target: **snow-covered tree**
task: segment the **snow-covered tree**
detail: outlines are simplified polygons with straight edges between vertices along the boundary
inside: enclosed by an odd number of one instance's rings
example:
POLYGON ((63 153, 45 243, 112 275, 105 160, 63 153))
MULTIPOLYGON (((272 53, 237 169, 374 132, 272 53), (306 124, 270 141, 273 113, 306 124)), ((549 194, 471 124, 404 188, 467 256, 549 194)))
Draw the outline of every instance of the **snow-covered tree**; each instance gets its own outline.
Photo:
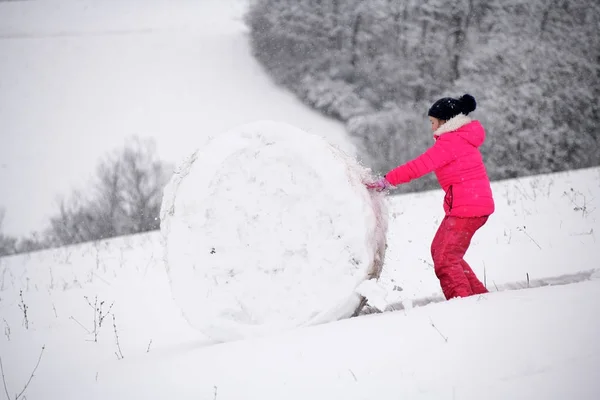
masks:
POLYGON ((430 133, 420 128, 418 120, 426 120, 426 108, 440 96, 459 96, 468 91, 476 97, 479 105, 474 117, 484 121, 489 141, 482 149, 492 178, 500 178, 598 165, 600 112, 598 99, 600 95, 600 3, 592 0, 460 0, 401 1, 381 0, 256 0, 247 16, 255 56, 278 82, 294 92, 309 105, 348 124, 348 130, 370 165, 382 172, 404 161, 409 156, 425 150, 428 140, 416 137, 419 133, 428 138, 430 133))

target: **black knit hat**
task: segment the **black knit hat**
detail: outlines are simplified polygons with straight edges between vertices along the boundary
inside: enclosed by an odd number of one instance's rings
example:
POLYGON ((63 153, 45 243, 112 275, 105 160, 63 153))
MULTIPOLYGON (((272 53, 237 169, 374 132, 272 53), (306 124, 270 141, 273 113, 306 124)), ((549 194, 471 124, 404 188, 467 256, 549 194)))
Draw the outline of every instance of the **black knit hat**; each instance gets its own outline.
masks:
POLYGON ((457 115, 461 114, 467 115, 476 109, 476 102, 473 96, 469 94, 465 94, 458 99, 448 97, 437 100, 430 108, 428 112, 428 115, 435 118, 446 121, 457 115))

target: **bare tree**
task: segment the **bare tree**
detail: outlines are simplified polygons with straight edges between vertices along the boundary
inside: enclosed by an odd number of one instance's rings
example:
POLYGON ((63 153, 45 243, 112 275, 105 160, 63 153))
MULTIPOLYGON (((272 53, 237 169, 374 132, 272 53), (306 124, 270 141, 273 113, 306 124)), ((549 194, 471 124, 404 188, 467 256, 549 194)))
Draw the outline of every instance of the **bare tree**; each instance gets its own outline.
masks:
POLYGON ((61 201, 58 213, 52 218, 48 233, 54 245, 64 245, 102 239, 152 230, 159 227, 159 215, 162 198, 162 191, 173 169, 158 159, 154 142, 149 139, 145 140, 135 137, 126 143, 125 147, 106 156, 97 167, 95 180, 86 197, 79 191, 75 191, 68 201, 61 201))
POLYGON ((94 217, 91 212, 90 208, 79 191, 75 191, 71 196, 69 200, 64 199, 60 201, 58 213, 50 219, 50 226, 48 230, 48 236, 51 243, 56 246, 78 243, 91 240, 94 235, 89 231, 94 225, 94 217))
POLYGON ((112 237, 117 235, 124 230, 122 228, 124 215, 123 208, 123 191, 122 162, 118 157, 114 157, 104 161, 97 167, 97 181, 95 185, 95 196, 96 200, 94 205, 98 221, 98 227, 103 237, 112 237))
POLYGON ((466 5, 461 3, 453 5, 456 8, 452 14, 451 19, 451 26, 453 30, 451 34, 453 42, 449 47, 450 56, 451 74, 452 81, 460 78, 460 69, 459 71, 462 53, 466 46, 467 36, 474 13, 474 7, 473 0, 467 0, 466 5))
POLYGON ((123 208, 130 225, 129 229, 133 232, 142 232, 159 228, 159 215, 162 198, 162 190, 170 174, 170 169, 157 158, 154 143, 148 140, 143 141, 136 137, 124 150, 121 155, 121 168, 123 183, 123 208))
POLYGON ((358 42, 361 26, 362 20, 362 16, 360 8, 358 8, 357 12, 354 19, 352 31, 351 42, 351 55, 350 64, 355 72, 354 77, 356 74, 357 67, 359 56, 359 40, 358 42))
POLYGON ((160 224, 159 217, 162 198, 162 191, 173 169, 158 159, 154 142, 149 139, 144 140, 135 137, 126 143, 125 147, 106 156, 98 165, 93 182, 90 187, 83 190, 74 190, 72 194, 58 203, 58 211, 50 218, 49 225, 43 233, 35 233, 19 240, 2 233, 2 222, 6 213, 0 208, 0 256, 39 250, 51 247, 56 247, 148 231, 159 228, 160 224))
POLYGON ((44 235, 38 232, 34 232, 30 236, 19 239, 16 245, 16 253, 24 253, 42 250, 47 248, 51 246, 44 235))
POLYGON ((16 244, 17 240, 13 237, 5 235, 3 232, 3 225, 5 214, 5 208, 0 208, 0 256, 4 256, 14 254, 16 251, 16 244))

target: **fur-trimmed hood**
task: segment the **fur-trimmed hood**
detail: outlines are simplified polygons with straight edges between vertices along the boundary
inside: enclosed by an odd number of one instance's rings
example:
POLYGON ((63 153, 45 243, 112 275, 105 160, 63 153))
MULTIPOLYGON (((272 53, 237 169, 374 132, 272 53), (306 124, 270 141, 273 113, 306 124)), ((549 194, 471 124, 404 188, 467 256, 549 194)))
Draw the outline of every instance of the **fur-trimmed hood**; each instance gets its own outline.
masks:
POLYGON ((463 114, 458 114, 439 127, 434 133, 434 138, 438 139, 442 135, 446 133, 454 132, 474 146, 478 147, 482 145, 485 139, 485 131, 480 123, 463 114))
POLYGON ((477 217, 490 215, 496 210, 489 180, 479 147, 485 139, 485 130, 478 120, 472 120, 463 114, 451 118, 435 132, 435 143, 419 156, 389 171, 384 177, 393 187, 421 177, 429 173, 434 172, 445 195, 443 206, 446 214, 459 217, 477 217))

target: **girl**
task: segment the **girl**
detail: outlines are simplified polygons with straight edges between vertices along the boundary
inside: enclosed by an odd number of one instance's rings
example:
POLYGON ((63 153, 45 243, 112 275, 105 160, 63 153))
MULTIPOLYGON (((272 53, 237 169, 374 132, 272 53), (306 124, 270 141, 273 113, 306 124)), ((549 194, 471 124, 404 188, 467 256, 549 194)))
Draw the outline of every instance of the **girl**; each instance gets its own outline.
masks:
POLYGON ((476 109, 476 102, 472 95, 466 94, 458 99, 444 98, 437 100, 428 111, 435 142, 427 151, 415 159, 392 170, 376 182, 366 184, 369 189, 381 191, 418 178, 433 171, 445 193, 444 206, 445 216, 431 244, 431 252, 435 271, 446 299, 469 296, 488 292, 463 258, 476 231, 485 224, 495 207, 490 184, 479 148, 484 143, 485 131, 479 121, 470 119, 467 115, 476 109))

